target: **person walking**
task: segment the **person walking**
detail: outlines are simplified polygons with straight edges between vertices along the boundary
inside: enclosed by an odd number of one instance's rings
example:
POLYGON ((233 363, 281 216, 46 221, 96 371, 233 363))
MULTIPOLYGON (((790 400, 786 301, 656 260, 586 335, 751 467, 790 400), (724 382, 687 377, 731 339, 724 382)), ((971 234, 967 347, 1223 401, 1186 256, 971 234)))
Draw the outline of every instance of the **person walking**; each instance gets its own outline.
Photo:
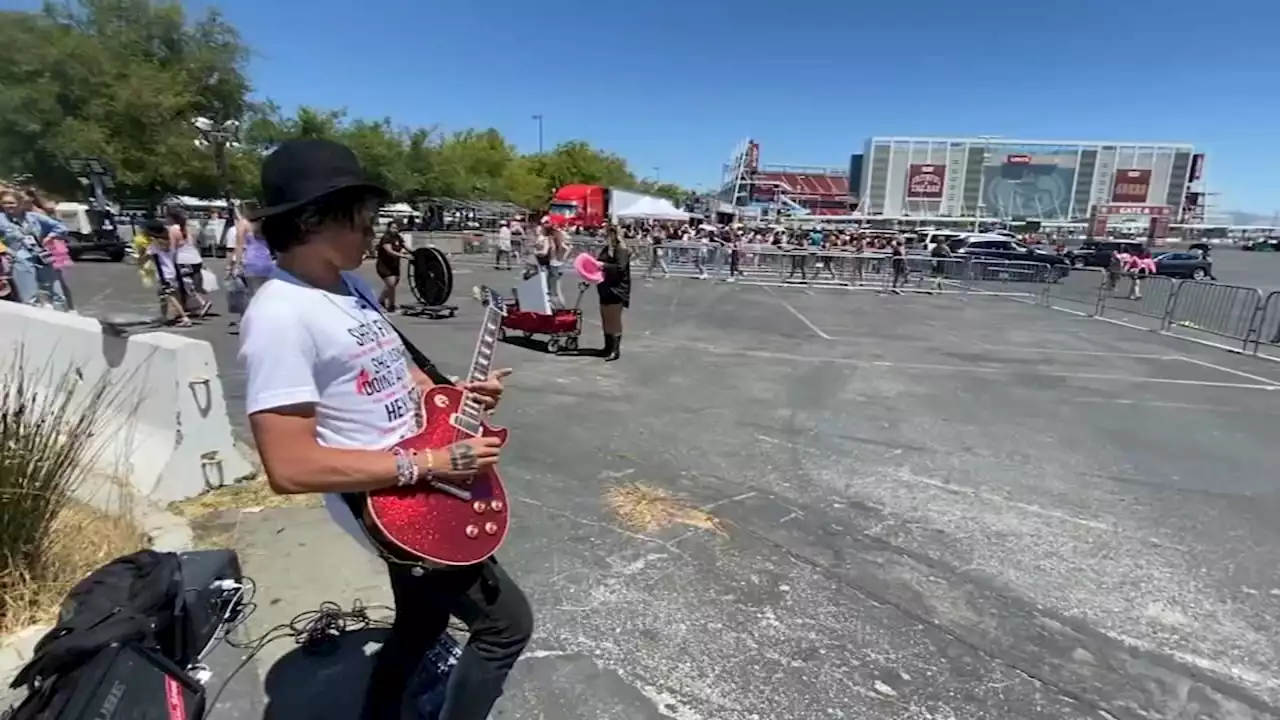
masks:
POLYGON ((143 222, 142 233, 148 243, 144 260, 154 273, 154 282, 161 305, 162 317, 166 324, 181 328, 191 327, 192 323, 181 300, 179 289, 181 281, 172 246, 171 228, 163 221, 155 219, 143 222))
POLYGON ((500 266, 505 264, 505 269, 512 270, 513 235, 512 230, 507 221, 503 220, 500 224, 497 235, 493 270, 503 269, 500 266))
POLYGON ((376 273, 383 282, 378 298, 379 305, 387 312, 395 312, 397 308, 396 299, 397 288, 402 274, 401 260, 411 260, 412 256, 407 251, 397 226, 393 222, 382 235, 376 248, 376 260, 375 265, 376 273))
POLYGON ((203 293, 203 259, 195 242, 190 235, 186 216, 180 209, 172 208, 167 213, 169 244, 169 250, 176 266, 178 278, 177 287, 177 297, 185 312, 194 307, 197 317, 204 317, 212 306, 203 293))
POLYGON ((14 189, 0 190, 0 235, 7 247, 10 260, 11 290, 19 301, 31 305, 41 305, 63 311, 73 311, 58 264, 69 264, 69 257, 64 257, 60 263, 54 240, 66 240, 67 228, 59 222, 41 212, 26 210, 24 198, 14 189))
MULTIPOLYGON (((269 277, 274 267, 274 261, 269 249, 259 235, 256 227, 246 216, 247 206, 241 202, 236 208, 236 217, 231 256, 226 275, 228 282, 227 296, 231 314, 242 315, 255 293, 269 277)), ((231 320, 228 330, 234 334, 238 330, 239 320, 231 320)))
POLYGON ((237 213, 235 243, 232 256, 232 267, 238 270, 245 283, 249 296, 252 297, 271 275, 275 267, 274 259, 265 241, 261 236, 256 224, 247 218, 247 214, 254 210, 250 207, 242 204, 237 213))

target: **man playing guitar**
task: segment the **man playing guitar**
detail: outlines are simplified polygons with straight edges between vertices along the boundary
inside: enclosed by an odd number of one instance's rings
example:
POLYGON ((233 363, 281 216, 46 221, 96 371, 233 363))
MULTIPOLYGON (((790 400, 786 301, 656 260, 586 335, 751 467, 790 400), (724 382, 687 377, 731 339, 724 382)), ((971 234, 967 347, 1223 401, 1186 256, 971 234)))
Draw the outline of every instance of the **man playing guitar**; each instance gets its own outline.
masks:
MULTIPOLYGON (((450 677, 441 720, 484 720, 500 696, 506 677, 532 635, 532 612, 522 591, 493 558, 473 565, 438 567, 403 561, 376 548, 357 515, 359 494, 433 478, 465 485, 469 477, 499 461, 498 441, 484 437, 463 439, 445 448, 413 454, 392 447, 415 432, 421 391, 444 379, 429 365, 417 368, 399 334, 377 308, 376 293, 355 274, 373 241, 376 212, 389 193, 367 180, 353 152, 339 144, 321 139, 284 142, 264 160, 261 174, 263 203, 252 219, 260 221, 261 234, 277 259, 276 273, 257 291, 242 319, 240 357, 247 374, 246 404, 251 427, 271 487, 278 493, 322 493, 330 515, 340 527, 386 560, 397 613, 391 632, 377 656, 361 715, 368 720, 400 718, 405 688, 426 652, 434 645, 452 615, 469 625, 470 639, 450 677)), ((504 370, 484 381, 462 384, 490 410, 502 395, 504 370)))

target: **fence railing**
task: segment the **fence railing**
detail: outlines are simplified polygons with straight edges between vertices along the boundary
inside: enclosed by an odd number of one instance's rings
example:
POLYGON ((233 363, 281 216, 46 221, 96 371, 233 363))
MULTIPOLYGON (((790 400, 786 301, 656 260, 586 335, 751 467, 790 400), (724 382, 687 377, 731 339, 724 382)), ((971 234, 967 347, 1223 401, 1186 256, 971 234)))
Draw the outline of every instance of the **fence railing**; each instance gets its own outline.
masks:
POLYGON ((1150 319, 1149 329, 1196 340, 1231 341, 1225 346, 1248 353, 1280 358, 1280 290, 1266 295, 1257 288, 1196 280, 1180 280, 1163 276, 1139 276, 1106 272, 1076 270, 1066 282, 1047 286, 1045 296, 1049 305, 1079 310, 1101 317, 1150 319))
MULTIPOLYGON (((745 245, 735 249, 694 243, 672 242, 661 246, 633 245, 631 264, 633 275, 711 278, 745 284, 772 286, 792 286, 874 290, 910 293, 1011 295, 1040 298, 1043 294, 1043 285, 1059 280, 1063 271, 1042 263, 995 260, 963 257, 937 258, 921 255, 909 255, 896 259, 884 252, 813 251, 805 249, 783 249, 770 245, 745 245)), ((577 240, 572 244, 574 252, 598 252, 601 242, 577 240)))
POLYGON ((1254 336, 1252 350, 1253 354, 1280 353, 1280 291, 1272 291, 1264 299, 1257 315, 1257 331, 1254 336))

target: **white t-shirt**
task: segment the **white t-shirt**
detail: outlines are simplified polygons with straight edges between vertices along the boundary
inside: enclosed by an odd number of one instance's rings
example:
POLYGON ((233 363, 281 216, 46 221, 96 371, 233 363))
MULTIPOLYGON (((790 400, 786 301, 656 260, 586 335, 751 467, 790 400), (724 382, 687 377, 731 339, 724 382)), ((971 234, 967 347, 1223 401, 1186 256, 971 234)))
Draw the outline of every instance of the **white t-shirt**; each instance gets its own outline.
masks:
POLYGON ((202 264, 203 259, 198 248, 196 239, 188 235, 177 240, 176 256, 175 258, 178 265, 197 265, 202 264))
MULTIPOLYGON (((417 393, 403 341, 371 300, 376 293, 355 274, 342 273, 347 285, 364 297, 332 293, 310 286, 277 267, 271 277, 254 295, 240 322, 240 360, 246 372, 246 410, 248 414, 290 405, 315 404, 318 443, 326 447, 373 450, 389 448, 418 430, 417 393)), ((325 506, 336 523, 369 550, 374 548, 339 493, 325 495, 325 506)))
POLYGON ((503 226, 498 230, 498 249, 506 252, 510 252, 512 248, 512 232, 510 228, 503 226))

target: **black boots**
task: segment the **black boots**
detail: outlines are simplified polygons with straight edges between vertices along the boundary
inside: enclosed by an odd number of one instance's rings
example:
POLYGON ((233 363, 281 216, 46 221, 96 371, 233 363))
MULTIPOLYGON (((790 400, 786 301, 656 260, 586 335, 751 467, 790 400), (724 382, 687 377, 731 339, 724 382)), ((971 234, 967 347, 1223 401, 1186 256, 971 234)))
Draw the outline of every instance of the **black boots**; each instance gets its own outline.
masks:
POLYGON ((620 355, 620 347, 621 335, 604 334, 604 344, 599 356, 608 361, 613 361, 619 359, 620 355))

